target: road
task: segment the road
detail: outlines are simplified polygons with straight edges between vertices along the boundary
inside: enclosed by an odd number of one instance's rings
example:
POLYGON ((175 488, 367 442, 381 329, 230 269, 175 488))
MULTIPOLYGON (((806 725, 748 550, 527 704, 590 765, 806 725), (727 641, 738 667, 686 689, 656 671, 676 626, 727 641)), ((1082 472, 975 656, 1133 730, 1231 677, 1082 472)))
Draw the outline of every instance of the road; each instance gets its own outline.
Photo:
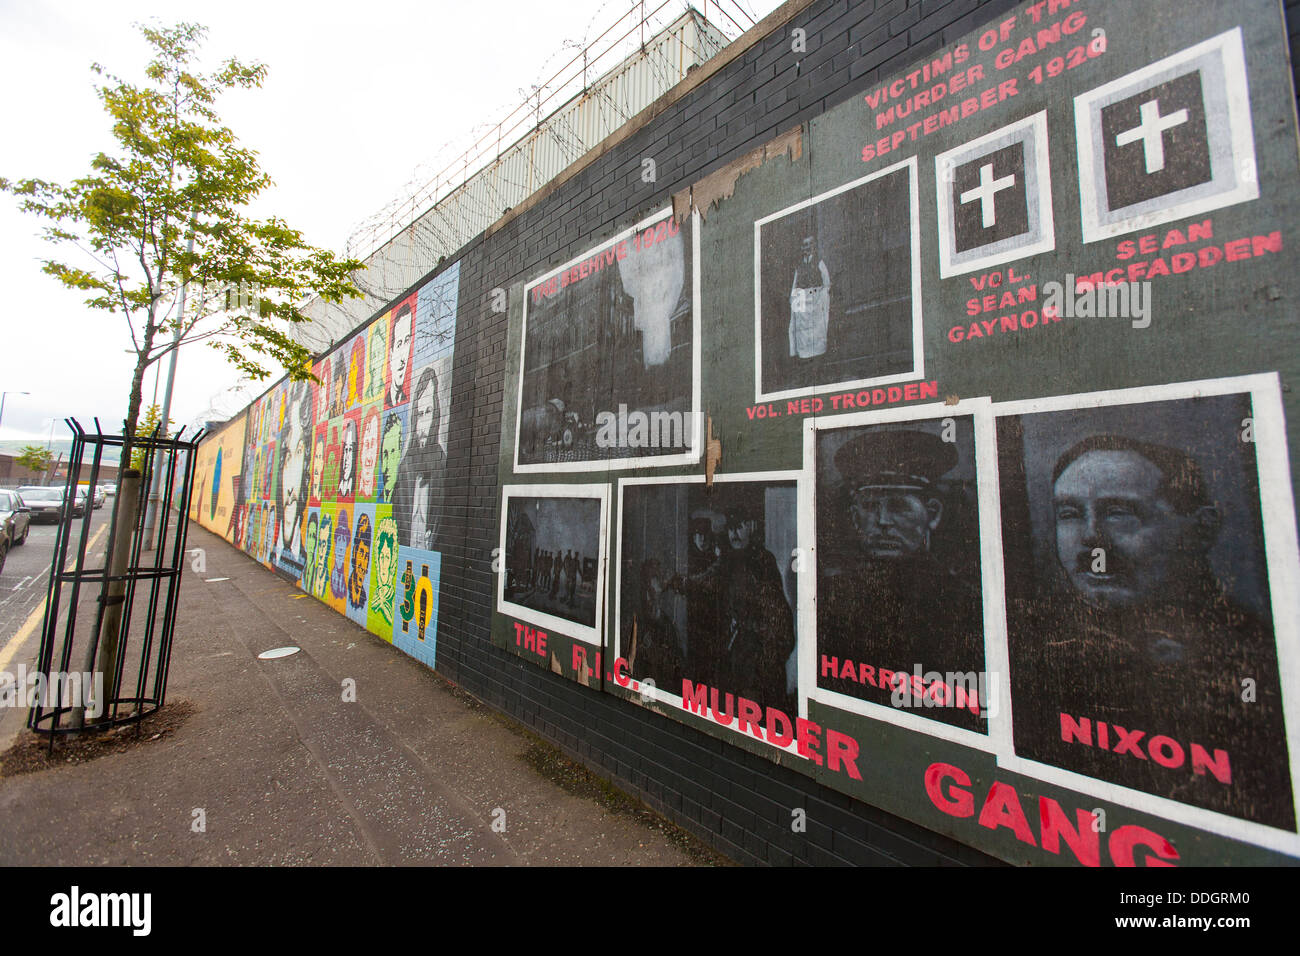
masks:
MULTIPOLYGON (((58 526, 54 524, 32 524, 25 544, 10 548, 0 579, 0 648, 4 647, 21 627, 34 609, 43 605, 58 526)), ((106 506, 93 512, 91 531, 92 539, 107 522, 112 509, 106 506)), ((99 536, 93 553, 101 553, 105 534, 99 536)), ((74 519, 74 530, 80 531, 80 519, 74 519)))
MULTIPOLYGON (((0 682, 6 682, 4 674, 13 675, 20 664, 32 668, 37 655, 50 569, 58 526, 54 524, 32 524, 25 544, 10 549, 0 579, 0 682)), ((6 697, 4 702, 15 706, 0 706, 0 750, 7 748, 11 739, 23 726, 27 714, 21 701, 6 697)), ((102 564, 111 507, 107 505, 92 513, 89 560, 92 565, 102 564)), ((81 520, 74 518, 74 533, 80 534, 81 520)))

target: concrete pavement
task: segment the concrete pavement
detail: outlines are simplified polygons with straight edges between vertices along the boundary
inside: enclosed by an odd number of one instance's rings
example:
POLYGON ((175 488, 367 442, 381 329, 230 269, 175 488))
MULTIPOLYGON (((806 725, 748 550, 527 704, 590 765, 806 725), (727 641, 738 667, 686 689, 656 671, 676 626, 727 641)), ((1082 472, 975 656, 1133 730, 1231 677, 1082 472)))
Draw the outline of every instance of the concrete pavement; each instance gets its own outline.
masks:
MULTIPOLYGON (((147 865, 425 864, 442 865, 688 865, 710 858, 696 842, 628 801, 597 800, 533 768, 567 762, 421 665, 296 589, 203 529, 192 525, 189 545, 206 551, 206 572, 185 574, 167 699, 191 701, 196 711, 173 732, 91 761, 0 779, 0 864, 147 865), (256 659, 259 651, 290 644, 303 648, 298 654, 270 662, 256 659), (347 678, 355 680, 356 702, 343 700, 347 678)), ((13 656, 10 668, 35 658, 37 633, 13 656)), ((9 710, 0 725, 11 734, 21 727, 25 711, 9 710)), ((558 776, 580 778, 586 772, 571 768, 558 776)))

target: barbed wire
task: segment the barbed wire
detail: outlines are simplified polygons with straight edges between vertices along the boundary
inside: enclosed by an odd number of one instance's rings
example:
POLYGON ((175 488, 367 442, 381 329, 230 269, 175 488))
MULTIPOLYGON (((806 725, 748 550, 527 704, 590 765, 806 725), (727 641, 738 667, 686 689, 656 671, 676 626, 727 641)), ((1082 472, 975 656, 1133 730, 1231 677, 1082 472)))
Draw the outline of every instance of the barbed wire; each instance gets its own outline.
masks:
POLYGON ((374 312, 408 289, 418 278, 594 147, 683 78, 689 66, 707 61, 755 20, 736 0, 704 0, 708 16, 687 0, 606 0, 589 19, 580 37, 568 39, 542 63, 537 81, 519 90, 520 98, 497 123, 481 123, 444 145, 433 157, 418 165, 397 197, 355 226, 347 242, 347 255, 368 261, 370 268, 352 277, 363 297, 337 308, 314 302, 309 310, 317 321, 294 327, 294 338, 317 354, 334 346, 374 312), (576 110, 566 112, 569 103, 585 95, 601 104, 589 126, 581 127, 576 110), (618 88, 620 80, 640 67, 649 81, 635 90, 618 88), (599 26, 609 8, 624 10, 609 26, 599 26))

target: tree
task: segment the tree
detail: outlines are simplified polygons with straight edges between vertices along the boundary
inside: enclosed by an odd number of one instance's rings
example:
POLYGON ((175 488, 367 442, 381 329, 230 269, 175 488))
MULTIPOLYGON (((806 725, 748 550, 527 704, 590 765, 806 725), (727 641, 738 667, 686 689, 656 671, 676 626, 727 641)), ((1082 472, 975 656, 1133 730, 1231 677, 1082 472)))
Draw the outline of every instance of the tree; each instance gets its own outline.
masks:
POLYGON ((0 189, 17 196, 20 208, 48 221, 43 236, 62 249, 73 247, 81 253, 77 263, 51 259, 42 268, 68 287, 88 291, 87 305, 125 319, 136 359, 125 422, 127 436, 135 436, 146 369, 184 343, 205 340, 254 380, 267 377, 266 358, 280 362, 294 380, 311 379, 308 351, 287 335, 291 324, 311 320, 300 308, 312 295, 332 303, 359 294, 349 275, 365 266, 306 244, 301 234, 276 218, 253 220, 245 207, 272 182, 251 150, 240 146, 234 134, 221 124, 213 105, 224 90, 261 87, 268 68, 231 59, 210 75, 197 72, 193 65, 207 30, 198 24, 181 23, 169 28, 137 25, 154 50, 143 87, 125 81, 92 64, 98 95, 111 119, 118 154, 98 153, 87 176, 63 185, 38 179, 0 180, 0 189))
POLYGON ((15 459, 17 464, 32 472, 43 473, 47 471, 53 459, 53 454, 48 450, 38 446, 26 445, 15 459))
MULTIPOLYGON (((165 438, 169 436, 174 423, 170 418, 166 425, 161 427, 162 410, 161 405, 154 403, 147 408, 143 421, 138 423, 137 432, 142 436, 150 436, 157 429, 159 438, 165 438)), ((131 456, 131 467, 143 472, 148 454, 146 448, 138 448, 131 456)))

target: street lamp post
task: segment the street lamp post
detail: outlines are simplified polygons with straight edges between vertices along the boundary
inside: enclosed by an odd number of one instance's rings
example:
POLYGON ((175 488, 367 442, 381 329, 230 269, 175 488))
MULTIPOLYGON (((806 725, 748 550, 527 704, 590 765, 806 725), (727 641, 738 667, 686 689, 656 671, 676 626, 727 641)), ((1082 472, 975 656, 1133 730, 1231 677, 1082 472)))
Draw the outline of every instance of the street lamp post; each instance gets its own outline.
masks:
POLYGON ((2 424, 3 418, 3 413, 5 397, 9 394, 29 395, 31 393, 27 391, 5 391, 0 394, 0 424, 2 424))

